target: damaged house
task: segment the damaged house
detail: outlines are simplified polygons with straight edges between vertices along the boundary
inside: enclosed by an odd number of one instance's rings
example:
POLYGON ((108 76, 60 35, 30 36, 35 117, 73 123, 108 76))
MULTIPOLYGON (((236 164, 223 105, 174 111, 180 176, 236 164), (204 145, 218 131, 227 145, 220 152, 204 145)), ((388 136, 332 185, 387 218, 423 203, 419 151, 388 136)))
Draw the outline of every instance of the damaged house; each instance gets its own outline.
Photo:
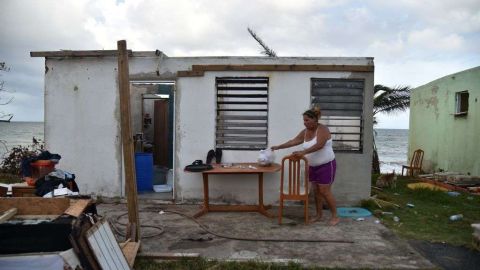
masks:
POLYGON ((448 75, 416 88, 412 91, 410 105, 409 154, 410 158, 416 149, 424 149, 424 156, 422 168, 424 172, 451 172, 480 177, 480 144, 477 136, 480 132, 480 112, 478 104, 480 97, 480 66, 448 75))
MULTIPOLYGON (((319 105, 322 110, 321 122, 329 126, 333 137, 338 167, 333 191, 340 204, 351 204, 370 196, 371 166, 373 134, 372 116, 374 73, 373 58, 347 57, 169 57, 159 50, 148 52, 129 51, 129 69, 132 134, 135 138, 135 150, 140 153, 151 153, 152 161, 145 166, 137 166, 137 175, 143 170, 154 170, 154 183, 160 169, 165 178, 161 184, 170 183, 174 189, 167 196, 177 202, 202 200, 203 190, 201 174, 185 172, 184 167, 199 159, 205 161, 209 149, 222 149, 222 163, 256 162, 259 151, 292 138, 303 128, 302 113, 313 105, 319 105)), ((31 57, 45 57, 45 140, 47 148, 62 155, 62 167, 75 173, 81 193, 108 196, 125 196, 121 137, 117 51, 100 51, 62 51, 32 52, 31 57)), ((212 176, 210 184, 210 200, 231 203, 251 203, 257 201, 256 177, 248 175, 223 177, 212 176)), ((265 174, 264 185, 265 203, 277 203, 279 191, 279 173, 265 174)), ((280 162, 283 157, 296 149, 275 151, 275 162, 280 162)))

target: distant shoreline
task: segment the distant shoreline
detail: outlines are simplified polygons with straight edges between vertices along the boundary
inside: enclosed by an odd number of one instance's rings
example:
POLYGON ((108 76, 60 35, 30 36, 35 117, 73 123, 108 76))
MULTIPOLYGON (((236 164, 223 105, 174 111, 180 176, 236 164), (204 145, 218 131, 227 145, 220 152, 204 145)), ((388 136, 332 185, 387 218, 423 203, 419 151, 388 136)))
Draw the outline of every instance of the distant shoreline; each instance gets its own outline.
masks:
MULTIPOLYGON (((12 121, 9 123, 44 123, 44 121, 12 121)), ((402 128, 374 128, 374 130, 410 130, 407 128, 408 129, 402 128)))

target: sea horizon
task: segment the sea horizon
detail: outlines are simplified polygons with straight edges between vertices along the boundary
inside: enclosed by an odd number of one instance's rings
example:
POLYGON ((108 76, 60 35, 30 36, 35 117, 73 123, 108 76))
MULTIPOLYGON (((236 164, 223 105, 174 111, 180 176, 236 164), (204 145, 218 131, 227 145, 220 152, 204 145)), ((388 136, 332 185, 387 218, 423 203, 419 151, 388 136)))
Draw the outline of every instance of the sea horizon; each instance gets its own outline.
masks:
MULTIPOLYGON (((10 121, 10 123, 44 123, 44 121, 10 121)), ((374 129, 385 129, 402 130, 409 130, 409 128, 384 128, 382 127, 378 128, 374 127, 374 129)))

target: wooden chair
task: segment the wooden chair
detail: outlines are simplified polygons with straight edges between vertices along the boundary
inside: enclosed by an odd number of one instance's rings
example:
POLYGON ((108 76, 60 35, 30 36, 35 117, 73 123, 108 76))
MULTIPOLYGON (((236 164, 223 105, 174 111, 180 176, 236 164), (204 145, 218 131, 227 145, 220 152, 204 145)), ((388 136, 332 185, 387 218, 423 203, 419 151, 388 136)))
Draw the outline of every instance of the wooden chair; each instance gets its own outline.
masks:
POLYGON ((414 176, 415 172, 416 171, 421 172, 422 165, 424 153, 424 151, 420 149, 418 149, 414 151, 413 156, 410 162, 410 166, 404 165, 402 165, 402 177, 404 174, 404 170, 406 169, 407 176, 414 176))
POLYGON ((284 200, 295 200, 304 201, 304 207, 305 223, 308 224, 308 183, 309 185, 308 176, 308 162, 305 157, 299 158, 291 156, 287 156, 282 159, 280 193, 280 200, 278 221, 280 225, 282 221, 283 208, 284 204, 284 200), (302 191, 302 189, 302 178, 304 186, 302 191))

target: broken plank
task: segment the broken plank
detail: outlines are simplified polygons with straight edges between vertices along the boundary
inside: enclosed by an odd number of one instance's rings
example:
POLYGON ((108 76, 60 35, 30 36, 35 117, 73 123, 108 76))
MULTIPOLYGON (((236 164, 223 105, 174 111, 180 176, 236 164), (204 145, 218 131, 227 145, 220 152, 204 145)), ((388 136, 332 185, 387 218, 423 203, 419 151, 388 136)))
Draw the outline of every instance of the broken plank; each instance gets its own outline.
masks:
POLYGON ((84 211, 86 207, 90 204, 92 200, 90 199, 82 199, 78 200, 65 211, 64 213, 70 215, 70 216, 79 217, 84 211))
POLYGON ((122 246, 121 248, 124 255, 130 267, 133 267, 138 251, 140 247, 140 242, 127 242, 122 244, 125 244, 120 246, 122 246))
POLYGON ((5 211, 11 208, 17 208, 17 215, 61 215, 68 208, 70 203, 68 198, 52 198, 30 197, 13 197, 11 198, 0 198, 0 211, 5 211))
POLYGON ((12 217, 17 213, 17 208, 12 208, 8 210, 3 213, 0 217, 0 223, 2 223, 8 220, 12 217))

